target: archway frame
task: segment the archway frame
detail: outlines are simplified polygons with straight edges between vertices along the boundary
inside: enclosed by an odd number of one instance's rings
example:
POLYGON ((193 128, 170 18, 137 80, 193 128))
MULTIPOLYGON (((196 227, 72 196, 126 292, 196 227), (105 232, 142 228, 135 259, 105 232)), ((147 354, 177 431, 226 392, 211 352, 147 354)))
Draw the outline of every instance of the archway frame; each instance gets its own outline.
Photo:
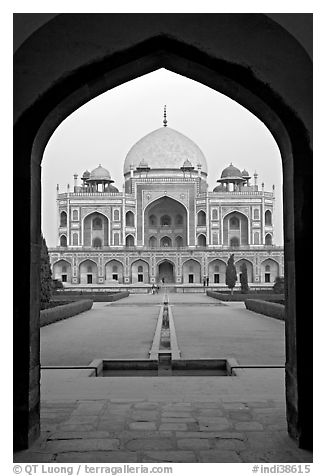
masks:
POLYGON ((105 18, 108 41, 103 41, 105 48, 88 51, 87 37, 95 31, 99 42, 102 25, 95 14, 89 22, 96 21, 88 28, 67 28, 66 32, 74 37, 61 68, 47 68, 46 61, 51 61, 51 54, 42 57, 41 49, 55 47, 60 58, 60 27, 74 21, 75 15, 60 15, 35 33, 20 47, 15 56, 15 87, 16 93, 14 143, 14 179, 20 186, 17 210, 21 211, 21 204, 27 212, 21 215, 19 235, 23 244, 19 257, 20 264, 27 272, 17 278, 15 286, 26 299, 14 299, 14 376, 15 394, 14 431, 16 448, 24 448, 39 435, 39 362, 38 358, 39 326, 39 299, 37 290, 39 286, 40 224, 40 164, 45 146, 55 129, 71 112, 103 92, 125 82, 162 67, 200 82, 232 98, 261 119, 272 133, 280 149, 283 163, 286 297, 286 330, 287 350, 286 375, 288 428, 291 435, 298 440, 301 447, 312 447, 312 392, 306 391, 312 387, 312 376, 304 361, 312 347, 312 325, 308 327, 303 312, 307 285, 304 274, 295 264, 311 243, 312 168, 306 165, 311 157, 311 63, 305 52, 292 36, 263 15, 253 14, 243 16, 245 25, 241 30, 241 15, 230 15, 233 20, 225 21, 227 15, 201 15, 201 29, 190 28, 190 38, 187 27, 195 20, 193 15, 172 17, 167 14, 156 16, 151 13, 151 21, 135 22, 126 14, 126 22, 132 24, 128 38, 119 38, 121 43, 114 43, 117 16, 105 18), (264 48, 270 52, 266 61, 284 64, 284 68, 270 68, 259 61, 266 56, 258 48, 264 48), (237 40, 227 47, 220 35, 228 39, 232 33, 229 23, 237 28, 237 40), (250 39, 243 35, 252 21, 250 39), (74 50, 84 44, 82 54, 74 50), (289 67, 287 57, 296 58, 289 67), (268 31, 267 40, 261 31, 268 31), (30 80, 36 72, 36 81, 30 80), (252 51, 257 51, 257 56, 252 56, 252 51))
POLYGON ((161 258, 155 263, 156 271, 156 277, 155 275, 156 281, 159 276, 159 266, 165 262, 171 264, 172 268, 172 272, 174 280, 176 280, 177 276, 176 270, 177 268, 177 266, 175 262, 173 262, 173 260, 169 258, 161 258))

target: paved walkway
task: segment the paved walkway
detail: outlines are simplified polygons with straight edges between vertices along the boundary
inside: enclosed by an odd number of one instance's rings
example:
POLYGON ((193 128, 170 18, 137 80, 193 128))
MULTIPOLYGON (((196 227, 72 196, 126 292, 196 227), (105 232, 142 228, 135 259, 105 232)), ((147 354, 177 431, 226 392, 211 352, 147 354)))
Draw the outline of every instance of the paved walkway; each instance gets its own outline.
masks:
MULTIPOLYGON (((91 462, 95 463, 152 462, 252 462, 295 463, 312 461, 311 453, 298 449, 286 432, 284 369, 242 369, 236 377, 125 377, 89 378, 80 370, 42 370, 41 387, 41 417, 42 437, 30 449, 16 454, 14 462, 91 462)), ((220 340, 219 347, 223 355, 228 349, 227 342, 234 334, 232 353, 238 358, 255 359, 259 353, 266 359, 283 359, 284 323, 243 311, 241 304, 216 305, 216 301, 203 295, 186 295, 170 294, 170 299, 175 319, 180 346, 186 354, 216 350, 216 345, 210 334, 214 332, 220 340), (247 346, 240 339, 244 336, 252 342, 247 346), (262 338, 263 344, 255 343, 262 338), (269 343, 271 348, 264 351, 269 343), (279 338, 281 343, 274 344, 279 338)), ((161 295, 135 295, 106 307, 101 303, 95 304, 93 311, 59 323, 61 330, 52 330, 57 324, 42 328, 49 331, 43 334, 50 344, 52 336, 57 345, 57 356, 61 354, 66 333, 77 334, 77 340, 84 335, 79 354, 86 342, 87 329, 93 342, 101 341, 102 333, 93 327, 106 325, 107 336, 113 328, 115 338, 109 342, 118 349, 114 340, 121 336, 125 352, 135 353, 139 344, 144 352, 142 340, 147 344, 154 331, 161 295), (136 320, 142 328, 136 338, 132 324, 136 320), (118 328, 121 322, 125 325, 123 334, 118 328)), ((104 354, 91 355, 91 346, 86 347, 87 359, 91 360, 104 354)), ((43 339, 42 356, 46 359, 47 347, 43 339)), ((55 356, 51 347, 48 355, 55 356)))

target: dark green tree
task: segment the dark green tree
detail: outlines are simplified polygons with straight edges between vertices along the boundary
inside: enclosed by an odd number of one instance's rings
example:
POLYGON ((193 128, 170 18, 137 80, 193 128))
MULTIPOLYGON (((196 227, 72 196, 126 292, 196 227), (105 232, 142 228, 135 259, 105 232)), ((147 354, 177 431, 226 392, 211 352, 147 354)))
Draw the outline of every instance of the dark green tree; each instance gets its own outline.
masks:
POLYGON ((275 283, 273 287, 274 293, 280 294, 284 294, 285 290, 284 285, 285 287, 284 278, 285 277, 277 276, 275 279, 275 283))
POLYGON ((231 254, 230 258, 228 260, 226 270, 226 283, 230 290, 231 288, 231 294, 233 294, 233 289, 235 286, 237 279, 236 266, 235 268, 234 261, 234 254, 231 254))
POLYGON ((240 267, 241 275, 240 274, 241 292, 243 293, 247 293, 249 292, 248 279, 247 267, 245 262, 243 262, 240 267))
POLYGON ((52 280, 52 275, 49 258, 47 244, 42 234, 41 239, 41 244, 40 267, 40 299, 41 309, 46 307, 46 303, 50 301, 53 285, 52 280))

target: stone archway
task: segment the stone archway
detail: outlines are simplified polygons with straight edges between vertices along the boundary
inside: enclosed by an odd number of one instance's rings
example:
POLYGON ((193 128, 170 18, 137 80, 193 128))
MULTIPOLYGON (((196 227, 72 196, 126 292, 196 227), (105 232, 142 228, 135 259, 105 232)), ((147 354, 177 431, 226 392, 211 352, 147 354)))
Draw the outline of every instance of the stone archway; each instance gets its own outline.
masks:
POLYGON ((157 278, 158 283, 161 283, 163 279, 164 280, 164 284, 170 284, 175 282, 174 270, 174 266, 172 262, 167 260, 165 260, 158 264, 158 280, 157 278))
POLYGON ((183 246, 186 246, 187 242, 187 211, 184 205, 178 201, 168 196, 163 196, 152 202, 147 206, 144 212, 144 242, 146 246, 153 247, 153 233, 155 233, 155 243, 160 247, 171 247, 176 245, 176 239, 182 240, 183 246))
POLYGON ((311 225, 312 181, 311 152, 312 112, 311 61, 302 47, 289 33, 264 15, 256 14, 215 14, 201 15, 200 26, 196 14, 183 15, 163 14, 136 15, 84 15, 82 27, 78 14, 63 15, 54 18, 28 38, 15 55, 14 87, 15 95, 14 122, 14 181, 19 184, 19 200, 15 201, 21 218, 16 233, 20 238, 20 252, 14 263, 27 271, 15 280, 14 299, 14 431, 16 448, 25 448, 39 433, 39 365, 38 352, 39 332, 39 300, 37 291, 39 285, 40 221, 40 164, 45 146, 56 127, 74 110, 102 92, 160 67, 185 75, 227 95, 251 111, 266 124, 278 143, 283 160, 285 253, 287 357, 286 370, 288 432, 298 440, 301 447, 311 448, 312 442, 312 374, 306 363, 307 356, 312 354, 312 323, 307 323, 304 311, 307 286, 306 278, 307 268, 303 270, 295 265, 308 248, 312 247, 311 225), (128 36, 121 34, 120 20, 129 32, 128 36), (22 205, 26 213, 21 213, 22 205))

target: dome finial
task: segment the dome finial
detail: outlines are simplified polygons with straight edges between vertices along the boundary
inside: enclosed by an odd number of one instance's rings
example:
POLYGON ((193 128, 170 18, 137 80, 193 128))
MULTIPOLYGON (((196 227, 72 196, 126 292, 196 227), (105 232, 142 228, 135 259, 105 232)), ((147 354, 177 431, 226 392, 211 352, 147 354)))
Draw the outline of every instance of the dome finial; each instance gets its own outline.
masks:
POLYGON ((164 107, 164 115, 163 126, 166 127, 167 127, 167 123, 166 112, 166 104, 164 107))

